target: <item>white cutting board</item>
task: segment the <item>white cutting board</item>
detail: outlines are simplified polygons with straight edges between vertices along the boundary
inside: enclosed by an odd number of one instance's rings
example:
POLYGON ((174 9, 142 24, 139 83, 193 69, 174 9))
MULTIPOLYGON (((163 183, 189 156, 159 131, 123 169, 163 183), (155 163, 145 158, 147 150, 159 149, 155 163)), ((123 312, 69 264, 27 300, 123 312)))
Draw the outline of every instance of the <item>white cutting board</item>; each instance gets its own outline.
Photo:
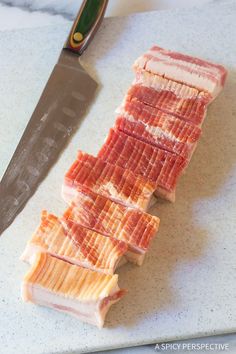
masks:
MULTIPOLYGON (((123 18, 106 19, 83 59, 88 69, 101 84, 96 100, 72 141, 37 192, 28 203, 25 209, 0 239, 0 343, 4 353, 77 353, 154 342, 236 331, 236 284, 235 279, 236 263, 235 225, 236 213, 236 100, 235 96, 236 82, 236 2, 228 1, 198 9, 145 13, 123 18), (110 310, 106 323, 106 328, 99 330, 53 310, 22 303, 20 296, 20 282, 28 266, 18 260, 39 219, 42 207, 58 214, 66 207, 59 196, 63 175, 74 159, 78 148, 83 149, 90 153, 97 152, 114 120, 114 111, 122 99, 133 77, 131 65, 136 57, 155 43, 161 46, 198 56, 221 63, 229 69, 229 77, 224 91, 211 106, 205 123, 203 136, 186 175, 182 177, 178 187, 176 203, 159 202, 155 212, 161 219, 161 228, 142 267, 127 265, 120 269, 120 285, 129 289, 128 295, 110 310)), ((3 173, 27 122, 70 28, 65 25, 40 29, 1 33, 0 41, 0 175, 3 173)))

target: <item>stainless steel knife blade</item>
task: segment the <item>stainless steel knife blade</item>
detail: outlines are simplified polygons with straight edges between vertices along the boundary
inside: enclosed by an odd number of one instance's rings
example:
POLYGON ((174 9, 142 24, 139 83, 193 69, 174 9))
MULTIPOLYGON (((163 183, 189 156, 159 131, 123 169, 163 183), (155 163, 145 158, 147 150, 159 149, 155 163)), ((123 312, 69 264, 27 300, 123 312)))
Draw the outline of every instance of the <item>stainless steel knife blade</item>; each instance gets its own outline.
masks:
POLYGON ((50 168, 54 163, 72 135, 76 130, 86 110, 93 100, 97 86, 97 84, 89 75, 85 70, 80 63, 79 57, 83 52, 91 40, 103 17, 108 0, 88 0, 83 2, 81 8, 73 26, 65 47, 62 51, 58 61, 54 68, 37 105, 0 183, 0 235, 9 226, 18 214, 24 207, 29 198, 33 195, 38 186, 47 174, 50 168))

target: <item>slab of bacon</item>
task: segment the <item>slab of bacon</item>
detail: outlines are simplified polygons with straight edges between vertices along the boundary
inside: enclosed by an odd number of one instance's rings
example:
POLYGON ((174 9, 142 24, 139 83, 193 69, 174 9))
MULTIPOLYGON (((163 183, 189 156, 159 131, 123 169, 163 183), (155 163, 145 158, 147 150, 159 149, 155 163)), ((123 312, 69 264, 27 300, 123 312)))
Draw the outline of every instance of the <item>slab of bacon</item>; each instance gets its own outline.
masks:
POLYGON ((32 263, 32 260, 37 252, 48 253, 56 257, 77 265, 94 270, 109 274, 113 274, 121 258, 126 252, 128 248, 127 244, 112 237, 105 237, 105 236, 72 222, 68 222, 64 228, 59 218, 54 215, 47 213, 47 211, 42 212, 41 222, 32 237, 28 242, 25 250, 21 257, 22 260, 27 262, 32 263))
POLYGON ((119 115, 116 120, 115 127, 119 130, 135 138, 173 153, 182 156, 187 159, 190 159, 195 149, 201 134, 201 129, 198 127, 190 123, 180 119, 174 116, 163 112, 153 107, 146 105, 142 102, 134 98, 134 99, 124 101, 123 105, 118 110, 119 115))
POLYGON ((157 74, 164 77, 196 88, 201 91, 209 92, 214 97, 216 97, 223 87, 226 79, 227 73, 226 69, 223 66, 206 61, 198 58, 164 49, 154 45, 152 48, 137 59, 134 64, 134 69, 137 70, 143 69, 154 74, 157 74))
POLYGON ((116 267, 127 260, 140 266, 159 227, 159 218, 144 212, 150 204, 152 195, 155 194, 171 201, 175 201, 175 190, 178 179, 188 164, 201 134, 201 128, 208 104, 215 98, 224 84, 227 72, 222 66, 154 46, 146 53, 136 60, 134 66, 136 77, 119 110, 114 129, 110 130, 109 134, 97 157, 79 151, 77 158, 66 174, 62 190, 62 196, 69 206, 60 219, 44 210, 41 223, 28 243, 22 258, 33 266, 24 279, 22 287, 22 296, 24 300, 53 308, 76 316, 83 321, 102 327, 109 307, 120 299, 126 291, 118 288, 118 276, 114 274, 116 267))
POLYGON ((154 75, 146 71, 137 71, 136 75, 136 79, 128 92, 128 97, 134 97, 146 104, 159 109, 164 112, 169 113, 179 118, 190 122, 196 125, 201 126, 205 117, 207 105, 208 105, 212 98, 208 93, 200 92, 196 89, 161 77, 162 76, 154 75))
POLYGON ((152 195, 155 190, 155 184, 152 182, 140 176, 139 177, 134 174, 132 170, 125 169, 119 166, 104 161, 98 157, 94 157, 79 150, 77 157, 77 159, 66 174, 62 191, 62 196, 66 202, 70 201, 76 195, 77 187, 82 185, 90 189, 96 193, 103 195, 115 201, 128 206, 136 207, 143 210, 147 210, 152 195))
POLYGON ((111 305, 117 302, 124 294, 126 290, 120 290, 118 286, 118 275, 108 275, 97 272, 74 265, 68 263, 51 256, 45 253, 37 253, 31 268, 25 276, 23 280, 22 289, 22 297, 24 301, 29 301, 33 303, 52 308, 75 316, 83 321, 97 326, 102 327, 104 323, 105 317, 111 305))
POLYGON ((173 202, 175 199, 175 190, 177 181, 187 164, 187 161, 182 157, 143 142, 114 129, 111 129, 106 140, 98 154, 98 156, 108 162, 111 162, 128 169, 134 172, 135 174, 143 176, 151 181, 155 182, 156 189, 155 194, 173 202))
POLYGON ((76 196, 71 203, 71 205, 64 214, 64 219, 66 222, 70 221, 78 223, 97 232, 104 235, 113 237, 128 244, 129 250, 125 253, 125 257, 130 261, 139 265, 141 265, 144 259, 145 254, 149 247, 151 241, 155 235, 157 233, 160 221, 158 217, 145 213, 137 209, 127 207, 118 203, 116 203, 106 197, 99 195, 84 187, 78 187, 76 196))

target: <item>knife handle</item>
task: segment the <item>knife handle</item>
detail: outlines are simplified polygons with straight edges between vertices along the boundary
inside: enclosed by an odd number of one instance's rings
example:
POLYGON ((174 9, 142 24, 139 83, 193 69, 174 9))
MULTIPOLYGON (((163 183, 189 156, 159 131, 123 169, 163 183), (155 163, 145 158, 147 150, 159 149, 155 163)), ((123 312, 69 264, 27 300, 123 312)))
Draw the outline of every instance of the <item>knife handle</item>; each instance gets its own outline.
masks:
POLYGON ((82 4, 78 14, 75 20, 72 28, 68 38, 65 44, 64 48, 68 49, 76 53, 80 56, 87 47, 98 29, 104 16, 108 0, 84 0, 82 4))

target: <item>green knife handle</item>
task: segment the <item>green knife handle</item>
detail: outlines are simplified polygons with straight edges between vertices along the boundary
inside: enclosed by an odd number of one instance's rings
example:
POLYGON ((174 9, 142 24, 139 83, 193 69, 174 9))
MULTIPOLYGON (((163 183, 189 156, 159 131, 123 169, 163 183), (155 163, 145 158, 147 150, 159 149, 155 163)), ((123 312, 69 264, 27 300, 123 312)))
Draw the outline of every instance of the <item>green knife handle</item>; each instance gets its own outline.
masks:
POLYGON ((100 25, 101 22, 104 16, 108 0, 84 0, 77 16, 65 45, 65 48, 77 53, 80 56, 86 48, 92 39, 100 25))

